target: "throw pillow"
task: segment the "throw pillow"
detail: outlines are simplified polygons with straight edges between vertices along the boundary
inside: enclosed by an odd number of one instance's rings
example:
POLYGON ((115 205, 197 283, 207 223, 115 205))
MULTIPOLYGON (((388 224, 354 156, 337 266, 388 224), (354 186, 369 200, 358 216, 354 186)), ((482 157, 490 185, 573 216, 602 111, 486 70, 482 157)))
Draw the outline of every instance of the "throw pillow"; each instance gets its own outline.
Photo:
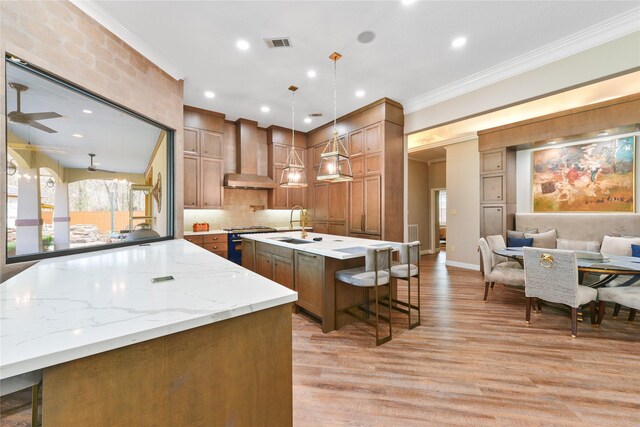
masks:
POLYGON ((508 247, 532 247, 534 239, 532 238, 508 238, 508 247))
POLYGON ((541 233, 536 234, 530 233, 525 233, 525 238, 533 238, 533 247, 540 248, 555 249, 556 247, 557 233, 556 229, 554 229, 541 233))
POLYGON ((616 237, 605 235, 601 247, 601 252, 605 254, 625 256, 631 256, 632 252, 631 247, 632 244, 636 245, 640 245, 640 237, 630 238, 620 237, 616 237))
POLYGON ((508 230, 507 233, 507 238, 521 238, 519 239, 525 238, 525 232, 530 233, 538 233, 538 229, 529 229, 522 231, 508 230))
POLYGON ((574 240, 559 238, 558 237, 557 241, 557 249, 580 251, 600 252, 601 243, 598 241, 574 240))
POLYGON ((632 256, 635 257, 639 257, 640 259, 640 244, 632 244, 631 246, 632 256))

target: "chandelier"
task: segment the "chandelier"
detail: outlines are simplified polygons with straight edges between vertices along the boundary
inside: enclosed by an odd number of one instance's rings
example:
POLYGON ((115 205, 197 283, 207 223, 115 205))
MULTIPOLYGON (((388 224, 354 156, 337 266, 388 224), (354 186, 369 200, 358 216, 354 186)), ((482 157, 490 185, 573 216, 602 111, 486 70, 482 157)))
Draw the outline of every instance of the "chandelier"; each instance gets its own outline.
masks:
POLYGON ((307 186, 307 182, 304 164, 295 147, 295 92, 298 88, 292 85, 288 89, 292 94, 292 147, 282 172, 280 180, 280 186, 298 188, 307 186))
POLYGON ((353 178, 351 165, 348 152, 345 146, 343 138, 339 137, 337 126, 337 88, 336 84, 337 78, 337 61, 341 58, 341 54, 334 52, 329 57, 334 63, 334 127, 331 139, 329 140, 320 157, 320 163, 317 176, 317 180, 332 182, 351 181, 353 178))

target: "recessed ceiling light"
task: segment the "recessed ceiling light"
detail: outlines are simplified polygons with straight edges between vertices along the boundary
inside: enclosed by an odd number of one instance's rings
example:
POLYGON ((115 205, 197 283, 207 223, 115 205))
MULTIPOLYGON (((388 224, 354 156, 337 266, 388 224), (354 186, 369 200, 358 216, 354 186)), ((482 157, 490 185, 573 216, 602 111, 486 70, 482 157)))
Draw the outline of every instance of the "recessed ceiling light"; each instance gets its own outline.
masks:
POLYGON ((402 2, 402 4, 406 5, 410 5, 414 3, 416 1, 414 0, 401 0, 402 2))
POLYGON ((546 143, 549 145, 553 145, 557 143, 557 141, 550 141, 546 143))
POLYGON ((315 70, 308 70, 307 75, 310 78, 315 78, 316 76, 317 75, 315 70))
POLYGON ((466 45, 467 39, 464 37, 457 37, 452 41, 451 46, 454 48, 460 48, 466 45))
POLYGON ((82 112, 87 114, 91 114, 94 112, 91 110, 87 109, 83 109, 82 112))
POLYGON ((245 40, 238 40, 236 43, 237 48, 241 50, 248 50, 250 46, 248 42, 245 40))
POLYGON ((83 138, 83 135, 78 133, 75 133, 71 135, 74 137, 79 138, 83 138))
POLYGON ((598 133, 597 136, 605 136, 609 135, 609 132, 605 131, 602 131, 598 133))
POLYGON ((312 122, 312 119, 310 117, 306 117, 304 120, 305 124, 306 122, 307 124, 312 122))
POLYGON ((261 109, 262 112, 266 113, 270 111, 270 107, 266 106, 262 106, 261 109))
POLYGON ((363 90, 358 90, 355 92, 355 96, 358 97, 364 97, 365 95, 365 91, 363 90))
POLYGON ((210 99, 215 97, 215 93, 212 91, 205 91, 204 94, 205 97, 210 98, 210 99))

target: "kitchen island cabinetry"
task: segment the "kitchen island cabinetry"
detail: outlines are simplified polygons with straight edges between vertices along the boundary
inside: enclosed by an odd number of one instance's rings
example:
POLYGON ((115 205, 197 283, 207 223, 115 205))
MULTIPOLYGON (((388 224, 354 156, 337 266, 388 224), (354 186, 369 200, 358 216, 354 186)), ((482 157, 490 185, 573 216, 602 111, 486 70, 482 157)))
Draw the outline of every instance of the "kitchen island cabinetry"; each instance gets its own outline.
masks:
MULTIPOLYGON (((291 289, 294 289, 294 265, 293 250, 267 244, 260 242, 255 242, 255 271, 260 275, 276 282, 291 289)), ((243 254, 243 264, 244 262, 244 252, 243 254)), ((243 238, 243 242, 247 240, 243 238)))
POLYGON ((298 301, 297 305, 317 317, 322 318, 323 304, 324 274, 324 257, 317 255, 301 251, 296 251, 295 260, 296 267, 295 270, 295 289, 298 293, 298 301))

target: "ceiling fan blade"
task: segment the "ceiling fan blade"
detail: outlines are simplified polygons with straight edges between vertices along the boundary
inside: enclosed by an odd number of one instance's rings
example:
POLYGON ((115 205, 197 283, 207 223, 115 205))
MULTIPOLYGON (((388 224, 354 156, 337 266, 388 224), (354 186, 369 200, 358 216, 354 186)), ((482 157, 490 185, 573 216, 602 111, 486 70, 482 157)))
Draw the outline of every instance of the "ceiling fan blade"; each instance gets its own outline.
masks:
POLYGON ((48 119, 58 118, 62 117, 61 115, 55 112, 41 112, 37 113, 20 113, 24 116, 31 121, 43 120, 48 119))
POLYGON ((57 131, 48 127, 37 122, 31 122, 29 125, 34 128, 44 131, 48 133, 57 133, 57 131))

